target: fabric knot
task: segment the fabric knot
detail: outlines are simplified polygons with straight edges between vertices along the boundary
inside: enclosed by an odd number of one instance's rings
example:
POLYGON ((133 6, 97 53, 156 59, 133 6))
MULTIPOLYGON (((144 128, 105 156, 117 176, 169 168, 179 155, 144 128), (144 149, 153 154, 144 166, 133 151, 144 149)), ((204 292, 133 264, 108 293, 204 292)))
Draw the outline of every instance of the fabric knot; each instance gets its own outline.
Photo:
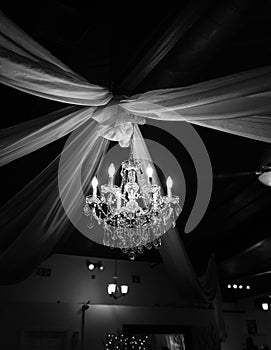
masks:
POLYGON ((113 141, 117 141, 121 147, 129 147, 131 138, 133 134, 133 123, 142 125, 145 124, 145 118, 141 117, 131 114, 120 106, 119 101, 111 100, 106 106, 102 106, 97 108, 93 115, 93 119, 97 121, 100 125, 99 135, 109 140, 113 141))

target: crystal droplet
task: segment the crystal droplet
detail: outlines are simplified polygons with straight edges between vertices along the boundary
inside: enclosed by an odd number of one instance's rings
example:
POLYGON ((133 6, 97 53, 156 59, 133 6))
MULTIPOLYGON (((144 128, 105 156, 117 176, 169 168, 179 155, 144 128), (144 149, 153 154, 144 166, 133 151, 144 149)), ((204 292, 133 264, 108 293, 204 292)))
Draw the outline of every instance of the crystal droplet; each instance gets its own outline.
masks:
POLYGON ((128 254, 128 256, 130 260, 134 260, 135 258, 135 253, 132 251, 131 250, 128 254))
POLYGON ((87 227, 90 229, 92 229, 95 225, 93 221, 92 215, 90 218, 90 221, 87 227))
POLYGON ((91 215, 91 210, 88 204, 85 204, 84 208, 83 209, 85 215, 87 216, 91 215))

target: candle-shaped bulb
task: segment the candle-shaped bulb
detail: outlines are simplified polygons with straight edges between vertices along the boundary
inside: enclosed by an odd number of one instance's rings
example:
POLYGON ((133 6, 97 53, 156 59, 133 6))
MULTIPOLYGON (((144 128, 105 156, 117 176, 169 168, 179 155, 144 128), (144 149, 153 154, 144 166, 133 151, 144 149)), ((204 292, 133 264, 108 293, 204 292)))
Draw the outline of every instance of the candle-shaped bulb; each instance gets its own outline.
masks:
POLYGON ((170 199, 172 196, 172 194, 171 189, 173 185, 173 181, 171 177, 169 175, 166 182, 167 188, 167 195, 170 199))
POLYGON ((146 171, 148 178, 149 185, 152 185, 152 181, 153 169, 149 163, 146 169, 146 171))
POLYGON ((115 167, 113 163, 111 163, 108 169, 108 173, 109 177, 113 177, 115 173, 115 167))
POLYGON ((153 173, 153 169, 149 163, 146 169, 147 176, 150 178, 152 178, 153 173))
POLYGON ((146 172, 148 176, 148 177, 152 177, 153 173, 153 169, 149 163, 146 169, 146 172))
POLYGON ((93 188, 93 197, 96 197, 97 196, 97 192, 98 180, 96 176, 94 176, 91 183, 93 188))
POLYGON ((96 176, 94 176, 91 183, 93 188, 97 188, 98 184, 98 180, 96 176))
POLYGON ((108 181, 110 182, 108 182, 110 186, 113 186, 113 177, 115 173, 115 167, 113 163, 111 163, 108 169, 108 173, 109 177, 108 181))
POLYGON ((173 185, 173 181, 171 177, 169 175, 166 182, 167 187, 171 189, 173 185))

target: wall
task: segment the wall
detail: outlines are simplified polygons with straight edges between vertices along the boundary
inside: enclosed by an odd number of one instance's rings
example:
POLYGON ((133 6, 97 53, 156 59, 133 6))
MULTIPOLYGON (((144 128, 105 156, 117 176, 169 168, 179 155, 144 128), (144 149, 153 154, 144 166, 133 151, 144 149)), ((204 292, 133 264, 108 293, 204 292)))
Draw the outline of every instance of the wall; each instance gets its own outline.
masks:
MULTIPOLYGON (((211 310, 195 310, 179 308, 151 307, 140 307, 120 305, 91 305, 85 314, 85 349, 103 349, 102 345, 102 341, 105 337, 107 332, 113 333, 122 328, 122 324, 138 324, 193 325, 195 330, 199 326, 208 324, 212 321, 213 317, 211 310)), ((48 330, 52 329, 68 331, 69 345, 73 333, 81 330, 81 322, 82 314, 80 305, 69 303, 61 303, 57 304, 49 303, 6 303, 0 305, 1 318, 6 321, 1 327, 2 332, 0 340, 0 349, 16 350, 20 341, 21 330, 35 329, 48 330)))
MULTIPOLYGON (((50 302, 81 303, 90 300, 94 304, 133 305, 150 306, 154 305, 167 306, 180 306, 185 304, 185 301, 181 299, 171 280, 167 275, 162 264, 153 267, 153 263, 123 260, 117 262, 117 269, 120 283, 129 284, 130 288, 128 295, 115 301, 107 293, 107 284, 112 282, 114 273, 115 264, 114 260, 106 259, 102 259, 104 267, 104 271, 97 270, 89 271, 86 266, 87 257, 83 257, 55 254, 40 266, 51 268, 51 277, 43 277, 33 274, 23 282, 16 285, 0 286, 0 301, 27 302, 50 302), (141 284, 132 283, 132 275, 140 275, 141 284), (92 279, 92 275, 95 275, 95 279, 92 279)), ((100 260, 93 257, 94 262, 100 260)))
MULTIPOLYGON (((27 329, 58 330, 68 330, 68 349, 71 349, 71 337, 74 332, 81 331, 82 311, 82 305, 90 299, 90 307, 85 313, 85 349, 103 349, 102 340, 108 332, 114 332, 122 327, 123 323, 140 324, 163 324, 192 325, 194 339, 199 328, 210 324, 214 319, 214 312, 209 309, 202 309, 188 308, 185 301, 181 299, 173 283, 166 274, 162 264, 154 266, 154 263, 122 261, 118 261, 118 273, 120 282, 129 284, 130 290, 128 295, 117 300, 113 299, 106 294, 107 284, 112 281, 114 273, 114 260, 101 259, 105 267, 104 271, 95 270, 91 272, 87 269, 86 264, 87 257, 79 257, 64 255, 54 255, 41 265, 52 269, 51 277, 42 277, 34 274, 23 282, 16 285, 0 286, 0 320, 1 324, 0 349, 14 350, 18 348, 22 331, 27 329), (138 284, 132 283, 132 275, 139 275, 142 283, 138 284), (96 279, 91 279, 94 274, 96 279)), ((229 345, 225 350, 239 350, 238 339, 231 334, 229 345)))
POLYGON ((254 297, 240 299, 237 303, 224 303, 223 307, 224 313, 224 318, 228 328, 229 332, 227 340, 223 345, 223 350, 236 350, 245 348, 245 341, 248 336, 250 336, 253 338, 254 342, 261 350, 262 345, 267 345, 271 350, 271 311, 265 312, 260 310, 256 310, 254 303, 255 297, 254 297), (256 322, 257 330, 257 334, 251 334, 248 332, 247 321, 249 320, 253 320, 256 322))
POLYGON ((247 320, 255 320, 257 328, 257 334, 253 335, 255 343, 259 346, 266 344, 271 348, 271 311, 265 312, 267 311, 257 310, 255 307, 254 301, 255 297, 253 298, 245 298, 239 301, 239 307, 245 309, 246 311, 243 319, 243 323, 245 327, 245 334, 247 334, 247 320))

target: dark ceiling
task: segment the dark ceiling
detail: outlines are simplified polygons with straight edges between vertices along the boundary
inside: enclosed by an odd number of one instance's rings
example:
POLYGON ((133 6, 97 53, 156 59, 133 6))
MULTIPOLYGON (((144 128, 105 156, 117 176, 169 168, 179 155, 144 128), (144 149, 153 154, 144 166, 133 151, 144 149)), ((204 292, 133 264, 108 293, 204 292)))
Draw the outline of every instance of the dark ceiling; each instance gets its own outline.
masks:
MULTIPOLYGON (((192 0, 173 2, 133 3, 115 2, 108 6, 100 1, 71 1, 18 2, 7 0, 1 2, 1 8, 5 14, 67 65, 93 83, 108 87, 116 94, 128 95, 155 89, 183 86, 236 72, 270 64, 271 50, 271 1, 214 1, 192 0), (168 52, 161 50, 162 44, 169 39, 172 44, 168 52)), ((178 221, 179 230, 194 267, 199 274, 203 274, 210 253, 214 252, 218 263, 224 298, 233 299, 249 293, 255 294, 271 292, 271 281, 268 277, 271 270, 271 249, 269 215, 271 200, 271 188, 265 187, 252 175, 236 176, 240 173, 255 170, 258 166, 271 160, 271 145, 196 126, 198 132, 205 144, 211 159, 214 175, 213 193, 207 213, 195 230, 188 235, 183 234, 184 220, 190 208, 189 203, 184 205, 184 212, 178 221), (227 282, 238 281, 252 285, 251 291, 226 291, 227 282)), ((43 100, 0 85, 2 109, 8 112, 1 120, 2 128, 28 120, 62 107, 61 103, 43 100)), ((2 203, 15 193, 60 152, 65 142, 65 138, 4 167, 1 174, 13 186, 2 193, 2 203)), ((122 254, 94 243, 76 231, 59 243, 54 252, 87 256, 126 258, 122 254)), ((158 262, 162 262, 159 253, 151 249, 138 259, 158 262)), ((169 142, 157 136, 172 152, 178 153, 178 145, 173 139, 169 142)), ((156 137, 151 127, 143 126, 142 135, 156 137)))

